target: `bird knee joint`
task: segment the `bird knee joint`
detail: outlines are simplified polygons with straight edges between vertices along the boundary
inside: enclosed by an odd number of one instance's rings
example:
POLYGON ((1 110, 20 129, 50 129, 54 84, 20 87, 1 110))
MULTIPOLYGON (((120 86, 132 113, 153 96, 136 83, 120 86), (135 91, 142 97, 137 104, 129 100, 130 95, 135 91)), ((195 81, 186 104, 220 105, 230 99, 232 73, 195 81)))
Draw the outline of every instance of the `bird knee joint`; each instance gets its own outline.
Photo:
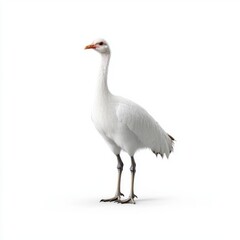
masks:
POLYGON ((123 162, 118 162, 117 169, 119 170, 123 170, 123 166, 124 166, 123 162))
POLYGON ((136 165, 133 165, 130 167, 130 171, 134 173, 136 172, 136 165))

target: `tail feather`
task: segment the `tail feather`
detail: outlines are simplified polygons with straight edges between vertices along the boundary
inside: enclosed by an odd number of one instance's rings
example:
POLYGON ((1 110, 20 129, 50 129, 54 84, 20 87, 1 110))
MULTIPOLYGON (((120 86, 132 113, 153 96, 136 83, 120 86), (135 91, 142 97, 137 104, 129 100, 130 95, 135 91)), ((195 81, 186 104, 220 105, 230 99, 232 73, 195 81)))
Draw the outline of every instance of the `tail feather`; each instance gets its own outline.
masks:
POLYGON ((169 133, 168 135, 172 141, 176 141, 175 140, 169 133))
POLYGON ((161 152, 161 149, 160 151, 156 151, 152 149, 152 151, 156 156, 156 158, 159 153, 163 159, 165 153, 168 159, 168 157, 173 150, 173 147, 175 139, 170 135, 168 134, 165 135, 168 136, 168 140, 166 137, 166 144, 168 145, 169 151, 165 152, 161 152))

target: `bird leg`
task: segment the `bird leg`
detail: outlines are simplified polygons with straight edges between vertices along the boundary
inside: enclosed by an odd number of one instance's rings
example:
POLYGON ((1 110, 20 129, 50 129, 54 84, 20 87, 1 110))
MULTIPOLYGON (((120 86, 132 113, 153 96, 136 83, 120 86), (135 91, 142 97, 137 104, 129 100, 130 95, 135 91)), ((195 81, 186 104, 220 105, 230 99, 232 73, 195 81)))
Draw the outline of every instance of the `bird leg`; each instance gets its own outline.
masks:
POLYGON ((123 168, 123 164, 124 165, 119 154, 117 156, 118 163, 117 167, 118 171, 118 175, 117 188, 115 196, 111 198, 107 199, 103 199, 99 202, 110 202, 118 200, 120 200, 121 196, 125 196, 121 193, 120 189, 121 183, 121 176, 123 168))
POLYGON ((131 173, 131 187, 130 194, 128 198, 123 200, 119 199, 116 200, 116 202, 124 204, 127 203, 131 203, 135 204, 134 198, 137 197, 134 193, 134 181, 136 169, 136 165, 133 155, 131 158, 131 165, 130 169, 131 173))

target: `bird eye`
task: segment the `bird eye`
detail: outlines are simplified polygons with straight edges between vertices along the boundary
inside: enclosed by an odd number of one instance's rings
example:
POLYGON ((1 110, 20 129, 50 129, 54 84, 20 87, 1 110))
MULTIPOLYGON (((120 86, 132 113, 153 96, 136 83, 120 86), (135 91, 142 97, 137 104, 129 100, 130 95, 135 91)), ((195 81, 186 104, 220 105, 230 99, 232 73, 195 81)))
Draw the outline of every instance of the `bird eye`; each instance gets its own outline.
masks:
POLYGON ((104 45, 104 42, 100 42, 99 45, 102 45, 100 46, 104 45))

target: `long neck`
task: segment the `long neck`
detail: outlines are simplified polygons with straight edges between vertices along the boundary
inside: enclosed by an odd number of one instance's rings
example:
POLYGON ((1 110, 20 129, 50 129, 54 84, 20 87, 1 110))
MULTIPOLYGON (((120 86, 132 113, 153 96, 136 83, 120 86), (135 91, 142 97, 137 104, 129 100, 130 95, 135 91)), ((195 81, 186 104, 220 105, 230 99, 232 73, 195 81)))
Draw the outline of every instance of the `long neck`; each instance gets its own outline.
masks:
POLYGON ((107 82, 108 68, 109 63, 110 59, 110 53, 106 53, 108 54, 101 54, 101 63, 99 77, 97 85, 97 94, 106 95, 109 93, 107 82))

